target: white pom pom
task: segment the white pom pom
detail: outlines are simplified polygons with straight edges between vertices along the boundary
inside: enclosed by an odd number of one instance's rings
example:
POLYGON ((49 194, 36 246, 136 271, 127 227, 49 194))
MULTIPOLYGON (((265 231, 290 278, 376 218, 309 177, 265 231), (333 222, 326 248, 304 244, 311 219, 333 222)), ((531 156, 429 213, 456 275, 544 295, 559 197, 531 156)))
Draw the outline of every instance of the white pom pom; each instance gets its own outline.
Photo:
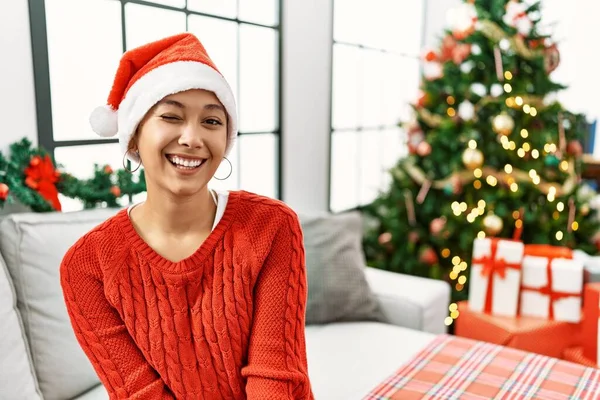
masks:
POLYGON ((118 130, 118 117, 117 112, 113 110, 109 105, 103 105, 105 106, 100 106, 94 109, 89 118, 90 124, 94 132, 103 137, 111 137, 117 134, 118 130))

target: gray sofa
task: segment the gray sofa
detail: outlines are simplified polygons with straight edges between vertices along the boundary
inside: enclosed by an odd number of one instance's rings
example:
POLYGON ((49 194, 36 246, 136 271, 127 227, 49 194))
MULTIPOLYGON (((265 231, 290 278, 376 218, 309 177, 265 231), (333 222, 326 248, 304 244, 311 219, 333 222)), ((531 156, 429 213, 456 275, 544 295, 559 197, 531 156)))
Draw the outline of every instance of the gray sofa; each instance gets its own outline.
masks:
MULTIPOLYGON (((87 400, 108 399, 108 395, 101 385, 95 372, 75 339, 64 304, 59 281, 59 264, 66 250, 83 234, 115 213, 114 209, 63 213, 20 213, 3 216, 0 227, 0 400, 64 400, 68 399, 87 400)), ((438 334, 445 332, 444 319, 448 311, 450 288, 443 282, 414 277, 363 267, 364 276, 385 317, 385 322, 355 321, 313 324, 307 325, 307 347, 310 377, 315 396, 318 400, 359 399, 426 345, 438 334)), ((307 254, 311 253, 311 236, 305 237, 307 254)))

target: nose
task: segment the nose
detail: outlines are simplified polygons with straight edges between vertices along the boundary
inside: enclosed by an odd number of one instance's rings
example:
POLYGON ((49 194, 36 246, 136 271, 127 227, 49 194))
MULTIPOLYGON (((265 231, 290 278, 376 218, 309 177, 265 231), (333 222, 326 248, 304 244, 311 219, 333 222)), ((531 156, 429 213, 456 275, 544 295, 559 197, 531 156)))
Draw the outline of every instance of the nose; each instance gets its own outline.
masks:
POLYGON ((195 124, 186 124, 179 138, 178 143, 183 146, 191 148, 200 148, 204 146, 201 130, 201 128, 195 124))

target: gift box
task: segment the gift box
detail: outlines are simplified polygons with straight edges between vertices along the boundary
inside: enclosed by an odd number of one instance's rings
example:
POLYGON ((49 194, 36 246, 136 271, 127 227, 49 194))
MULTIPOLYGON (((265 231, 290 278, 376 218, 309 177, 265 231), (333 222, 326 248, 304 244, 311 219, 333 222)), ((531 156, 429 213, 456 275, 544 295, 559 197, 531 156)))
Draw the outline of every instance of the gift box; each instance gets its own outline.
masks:
POLYGON ((458 316, 455 322, 455 335, 468 338, 506 346, 552 357, 561 358, 565 349, 579 345, 581 325, 562 321, 557 321, 528 317, 504 317, 475 312, 471 311, 466 302, 458 302, 458 316))
POLYGON ((600 283, 595 283, 591 284, 586 284, 584 292, 584 314, 582 326, 582 334, 583 356, 599 366, 600 366, 600 283))
POLYGON ((505 316, 516 316, 518 310, 519 290, 521 278, 521 264, 524 253, 524 246, 522 242, 504 239, 493 238, 477 239, 473 243, 473 256, 471 265, 468 304, 471 311, 478 312, 483 312, 494 315, 505 316))
POLYGON ((584 283, 591 283, 600 282, 600 257, 596 256, 591 256, 584 252, 580 250, 575 250, 573 253, 573 258, 579 260, 583 263, 584 267, 584 283))
POLYGON ((524 316, 545 318, 551 320, 572 322, 576 323, 581 321, 582 309, 582 302, 583 280, 584 275, 582 261, 573 258, 573 252, 568 248, 545 245, 526 245, 522 265, 522 276, 520 302, 520 315, 524 316))
POLYGON ((583 346, 576 346, 572 347, 566 349, 563 353, 563 359, 568 361, 582 365, 588 367, 593 367, 597 368, 597 364, 588 358, 583 354, 583 346))

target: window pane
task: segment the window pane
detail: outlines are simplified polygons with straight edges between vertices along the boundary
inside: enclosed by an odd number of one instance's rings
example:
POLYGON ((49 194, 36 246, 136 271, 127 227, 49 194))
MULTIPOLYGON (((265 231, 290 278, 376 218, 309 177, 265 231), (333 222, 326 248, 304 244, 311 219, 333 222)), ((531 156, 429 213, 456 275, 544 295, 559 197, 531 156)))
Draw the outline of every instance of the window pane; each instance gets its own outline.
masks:
POLYGON ((374 130, 372 131, 364 131, 360 132, 360 160, 357 164, 359 169, 360 176, 359 180, 360 186, 359 200, 361 205, 369 203, 375 199, 381 186, 382 177, 384 173, 383 170, 382 147, 383 131, 374 130))
POLYGON ((238 93, 237 82, 237 69, 238 65, 237 52, 238 48, 237 35, 238 24, 234 22, 220 20, 220 19, 192 15, 189 18, 188 30, 196 35, 200 39, 214 63, 227 80, 235 93, 238 93))
POLYGON ((123 168, 123 162, 120 148, 118 143, 109 143, 98 145, 87 145, 60 147, 55 149, 55 157, 57 164, 62 166, 61 171, 64 171, 80 179, 88 179, 92 177, 94 172, 93 165, 95 163, 103 165, 109 164, 115 171, 123 168))
POLYGON ((240 189, 239 178, 240 174, 239 159, 239 143, 236 143, 227 157, 231 163, 231 168, 228 162, 224 160, 219 167, 214 176, 216 176, 209 183, 209 187, 218 190, 236 190, 240 189), (231 170, 231 175, 227 177, 229 174, 231 170))
POLYGON ((354 44, 362 44, 366 46, 405 54, 418 55, 421 47, 423 24, 423 0, 402 1, 394 0, 372 0, 368 2, 357 0, 336 0, 334 8, 334 40, 354 44))
POLYGON ((119 1, 95 0, 46 0, 47 33, 53 128, 54 140, 93 139, 99 138, 91 129, 88 120, 91 111, 97 106, 105 104, 122 51, 121 24, 121 10, 119 1))
POLYGON ((422 43, 423 17, 423 4, 422 0, 399 1, 395 0, 370 0, 368 6, 363 9, 361 20, 361 43, 367 46, 415 56, 419 55, 422 43))
POLYGON ((125 4, 126 28, 126 39, 127 49, 131 49, 145 44, 152 41, 161 39, 168 36, 185 32, 186 30, 186 16, 184 12, 168 10, 131 3, 125 4))
POLYGON ((388 50, 410 55, 417 57, 420 53, 422 45, 424 18, 423 11, 423 0, 397 1, 399 0, 384 0, 385 5, 384 9, 379 15, 383 18, 379 22, 380 29, 381 47, 388 50))
POLYGON ((240 118, 240 131, 247 132, 265 132, 277 130, 278 126, 277 116, 278 68, 277 45, 277 33, 274 29, 251 26, 242 24, 240 28, 240 96, 239 100, 240 118))
POLYGON ((354 44, 359 44, 362 36, 365 32, 362 21, 363 8, 369 8, 363 6, 364 1, 358 0, 335 0, 334 7, 334 40, 354 44))
POLYGON ((359 49, 352 46, 338 45, 334 45, 333 52, 333 74, 332 81, 333 91, 332 96, 333 118, 333 125, 334 129, 347 128, 355 129, 358 127, 360 71, 361 54, 359 49))
POLYGON ((337 212, 356 207, 359 202, 358 196, 359 174, 358 141, 359 137, 357 132, 334 132, 332 136, 331 155, 331 199, 330 207, 333 212, 337 212))
POLYGON ((246 21, 272 26, 278 24, 278 0, 239 0, 239 19, 246 21))
POLYGON ((187 7, 189 10, 215 15, 232 18, 236 18, 236 0, 213 0, 209 1, 205 0, 187 0, 187 7))
POLYGON ((180 8, 184 8, 185 6, 185 0, 146 0, 153 3, 160 4, 168 6, 180 8))
POLYGON ((240 185, 242 189, 273 198, 277 198, 277 182, 278 160, 277 156, 278 150, 277 144, 279 140, 275 134, 252 134, 239 137, 240 152, 240 185))
POLYGON ((59 193, 58 198, 61 205, 61 208, 62 212, 69 212, 80 211, 84 209, 83 204, 81 201, 67 197, 59 193))
POLYGON ((416 98, 420 82, 419 77, 419 63, 418 59, 388 54, 384 54, 382 65, 383 70, 381 75, 385 77, 385 84, 383 85, 384 95, 384 100, 381 107, 383 111, 383 119, 382 123, 389 126, 396 125, 398 122, 405 121, 409 118, 411 110, 410 105, 416 98))
POLYGON ((362 52, 363 67, 362 72, 360 103, 361 117, 361 126, 369 128, 377 127, 383 124, 384 90, 384 82, 388 77, 382 73, 384 72, 382 63, 383 59, 383 55, 380 51, 364 50, 362 52))
POLYGON ((393 129, 388 129, 382 132, 381 144, 382 148, 382 167, 384 171, 382 175, 381 188, 383 190, 387 190, 392 182, 391 175, 388 171, 395 166, 400 159, 405 157, 408 153, 406 142, 406 136, 404 130, 400 128, 391 128, 393 129))
POLYGON ((382 148, 382 167, 385 169, 389 169, 396 165, 399 159, 404 157, 409 153, 406 144, 406 135, 403 129, 399 128, 392 128, 383 131, 381 136, 382 148))

